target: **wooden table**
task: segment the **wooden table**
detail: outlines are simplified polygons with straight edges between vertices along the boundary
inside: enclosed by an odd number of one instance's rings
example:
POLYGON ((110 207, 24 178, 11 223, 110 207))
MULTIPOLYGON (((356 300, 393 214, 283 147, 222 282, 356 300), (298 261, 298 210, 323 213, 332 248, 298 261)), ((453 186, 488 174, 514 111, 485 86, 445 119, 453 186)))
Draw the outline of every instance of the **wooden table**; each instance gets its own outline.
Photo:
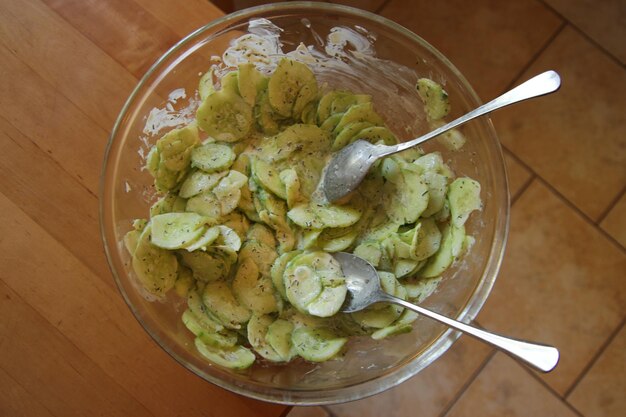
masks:
POLYGON ((225 391, 199 378, 175 362, 150 339, 132 315, 115 286, 104 256, 98 225, 98 183, 104 149, 116 115, 140 76, 157 58, 183 36, 223 13, 205 0, 0 0, 0 202, 0 416, 237 416, 278 416, 286 413, 287 407, 253 401, 225 391))

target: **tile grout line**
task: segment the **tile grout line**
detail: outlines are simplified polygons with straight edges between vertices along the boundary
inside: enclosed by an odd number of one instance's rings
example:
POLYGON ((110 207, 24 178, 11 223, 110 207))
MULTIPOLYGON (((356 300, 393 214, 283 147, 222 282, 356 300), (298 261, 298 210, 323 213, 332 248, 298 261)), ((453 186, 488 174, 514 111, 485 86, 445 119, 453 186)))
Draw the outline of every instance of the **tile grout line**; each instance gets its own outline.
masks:
POLYGON ((391 0, 386 0, 374 11, 372 12, 376 14, 376 15, 380 15, 380 14, 385 7, 389 4, 391 0))
POLYGON ((556 390, 546 383, 543 379, 539 377, 539 374, 527 367, 520 364, 526 373, 527 372, 531 377, 531 378, 535 380, 542 386, 559 401, 578 416, 580 417, 584 417, 584 415, 574 407, 566 401, 564 397, 559 394, 556 390))
POLYGON ((572 393, 581 381, 587 374, 592 367, 596 364, 599 359, 616 337, 619 333, 624 327, 626 323, 626 317, 623 317, 622 320, 605 341, 598 349, 592 358, 586 365, 580 373, 575 379, 571 386, 567 389, 563 395, 563 399, 567 399, 572 393))
POLYGON ((516 192, 514 196, 511 196, 510 207, 511 205, 511 209, 517 201, 530 186, 535 178, 537 178, 535 174, 531 172, 529 177, 519 190, 516 192))
POLYGON ((536 179, 542 183, 553 193, 567 206, 578 214, 583 220, 591 225, 597 231, 611 243, 617 247, 622 253, 626 253, 626 248, 621 245, 617 240, 601 228, 598 225, 595 221, 580 209, 566 197, 555 187, 533 169, 518 156, 503 144, 501 145, 510 155, 515 161, 519 163, 532 174, 534 175, 536 179))
POLYGON ((440 417, 445 417, 450 411, 471 385, 495 355, 497 352, 497 350, 492 348, 492 350, 483 361, 479 366, 465 382, 461 388, 457 392, 453 398, 447 403, 443 409, 438 415, 440 417))
POLYGON ((561 24, 554 32, 546 41, 535 53, 525 65, 521 69, 514 77, 510 83, 506 87, 502 92, 503 93, 513 88, 522 76, 539 58, 548 48, 563 30, 567 26, 568 22, 564 20, 561 24))
POLYGON ((560 18, 566 22, 577 32, 595 47, 602 51, 602 52, 619 66, 624 69, 626 69, 626 64, 621 62, 621 60, 619 59, 589 35, 577 25, 554 8, 544 0, 537 0, 540 2, 547 8, 560 18))
POLYGON ((617 194, 614 199, 610 202, 604 212, 598 217, 597 224, 600 225, 617 204, 620 200, 626 193, 626 186, 624 186, 624 188, 619 192, 617 194))

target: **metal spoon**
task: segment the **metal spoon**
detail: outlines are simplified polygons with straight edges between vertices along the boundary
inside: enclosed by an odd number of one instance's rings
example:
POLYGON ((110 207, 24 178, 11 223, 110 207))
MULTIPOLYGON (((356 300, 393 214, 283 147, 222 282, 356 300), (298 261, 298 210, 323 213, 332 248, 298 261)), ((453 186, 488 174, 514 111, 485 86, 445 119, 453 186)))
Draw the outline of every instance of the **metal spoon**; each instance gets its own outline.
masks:
POLYGON ((328 202, 333 202, 355 190, 361 182, 374 162, 380 158, 418 145, 438 135, 475 118, 503 107, 531 98, 547 94, 556 91, 560 85, 560 76, 554 71, 547 71, 532 78, 495 99, 485 104, 449 123, 440 127, 429 133, 411 141, 391 146, 383 145, 375 145, 363 140, 358 140, 340 150, 335 154, 326 167, 322 184, 322 190, 328 202))
POLYGON ((542 372, 549 372, 555 368, 559 360, 559 351, 554 347, 505 337, 462 323, 390 295, 381 289, 378 273, 373 266, 366 261, 350 253, 340 252, 332 254, 340 264, 347 281, 348 295, 341 310, 343 312, 356 312, 378 302, 390 302, 412 310, 487 343, 500 350, 542 372))

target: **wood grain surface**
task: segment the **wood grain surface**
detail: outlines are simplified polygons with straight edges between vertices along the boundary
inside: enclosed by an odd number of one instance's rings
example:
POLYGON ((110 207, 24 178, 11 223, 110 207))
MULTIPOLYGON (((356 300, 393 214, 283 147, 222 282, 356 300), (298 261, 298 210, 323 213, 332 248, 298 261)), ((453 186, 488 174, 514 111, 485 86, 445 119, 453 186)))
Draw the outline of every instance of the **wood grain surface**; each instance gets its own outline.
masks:
POLYGON ((139 326, 115 286, 104 255, 98 224, 98 181, 107 138, 121 106, 140 77, 153 62, 183 36, 224 13, 205 0, 0 0, 0 171, 0 372, 0 416, 278 416, 287 412, 287 407, 259 402, 230 393, 199 378, 169 357, 139 326))

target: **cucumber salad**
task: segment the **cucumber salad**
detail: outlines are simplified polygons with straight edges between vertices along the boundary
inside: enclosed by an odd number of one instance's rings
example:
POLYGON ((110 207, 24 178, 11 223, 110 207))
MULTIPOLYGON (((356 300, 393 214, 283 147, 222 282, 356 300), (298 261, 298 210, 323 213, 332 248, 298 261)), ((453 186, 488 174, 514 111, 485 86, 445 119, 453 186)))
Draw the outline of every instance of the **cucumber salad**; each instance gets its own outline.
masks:
MULTIPOLYGON (((395 305, 379 304, 352 314, 339 312, 348 292, 342 271, 332 252, 349 251, 369 261, 379 271, 383 290, 404 299, 419 303, 436 289, 442 273, 475 242, 465 233, 464 224, 472 211, 481 209, 480 186, 473 178, 456 178, 439 153, 426 154, 415 148, 383 159, 373 167, 357 191, 339 204, 327 204, 316 190, 331 153, 359 139, 390 144, 399 141, 375 110, 370 95, 321 87, 308 65, 283 57, 271 74, 263 73, 250 63, 240 65, 217 80, 211 70, 201 77, 198 90, 201 101, 194 121, 162 136, 151 149, 145 162, 160 198, 150 209, 149 219, 137 219, 124 239, 137 281, 151 296, 162 297, 171 290, 187 301, 181 321, 194 336, 196 350, 213 364, 233 369, 248 369, 256 360, 285 363, 299 357, 316 363, 340 356, 350 337, 369 335, 376 340, 411 331, 416 314, 395 305)), ((430 124, 436 127, 449 112, 448 96, 442 86, 429 79, 420 79, 416 85, 430 124)), ((466 139, 455 130, 444 138, 447 146, 458 149, 466 139)))

